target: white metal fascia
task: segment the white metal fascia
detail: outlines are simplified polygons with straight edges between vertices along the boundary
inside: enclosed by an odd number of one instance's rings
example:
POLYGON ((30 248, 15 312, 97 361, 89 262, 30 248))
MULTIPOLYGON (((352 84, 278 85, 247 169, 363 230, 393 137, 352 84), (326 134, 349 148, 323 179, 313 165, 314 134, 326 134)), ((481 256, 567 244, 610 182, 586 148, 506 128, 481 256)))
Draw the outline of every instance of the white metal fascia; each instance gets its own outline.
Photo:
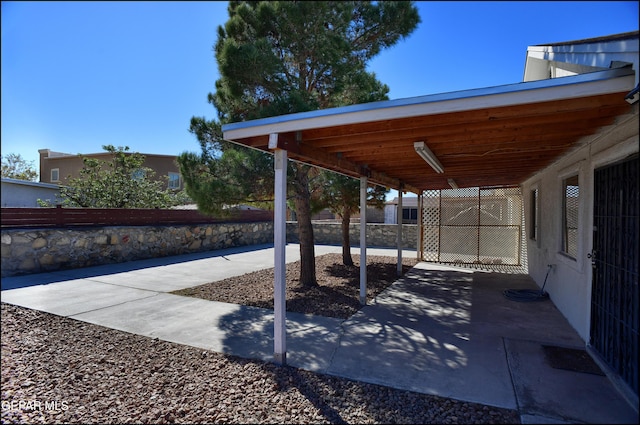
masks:
POLYGON ((528 51, 528 58, 590 66, 595 68, 606 69, 611 67, 612 62, 624 62, 636 65, 633 69, 637 69, 638 57, 637 41, 635 49, 610 52, 583 50, 569 50, 565 48, 568 46, 542 46, 528 51))
MULTIPOLYGON (((610 68, 616 62, 633 64, 633 69, 638 73, 640 68, 639 57, 639 38, 629 38, 620 40, 587 43, 552 45, 544 45, 528 46, 527 51, 527 57, 525 65, 525 81, 541 78, 534 68, 539 67, 534 59, 551 62, 552 61, 568 63, 603 69, 610 68)), ((639 80, 636 76, 636 85, 639 80)))
POLYGON ((224 139, 230 141, 250 137, 328 127, 435 114, 456 112, 559 100, 598 95, 632 90, 635 86, 633 69, 611 69, 587 74, 477 89, 362 104, 279 116, 222 125, 224 139))
POLYGON ((59 189, 64 186, 61 185, 43 182, 37 182, 11 178, 1 178, 2 183, 6 183, 13 184, 30 186, 42 188, 59 189))
POLYGON ((528 46, 527 52, 537 52, 533 54, 557 54, 566 53, 597 54, 604 54, 606 55, 620 53, 624 53, 637 54, 639 49, 640 44, 638 38, 629 38, 625 39, 590 43, 543 45, 528 46))

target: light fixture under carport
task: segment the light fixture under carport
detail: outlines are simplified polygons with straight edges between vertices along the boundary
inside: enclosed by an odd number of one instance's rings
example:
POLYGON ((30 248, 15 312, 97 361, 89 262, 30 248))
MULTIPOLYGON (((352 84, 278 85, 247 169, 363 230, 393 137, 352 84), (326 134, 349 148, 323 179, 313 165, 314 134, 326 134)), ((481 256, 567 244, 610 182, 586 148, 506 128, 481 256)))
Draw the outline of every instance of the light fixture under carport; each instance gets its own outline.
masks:
POLYGON ((443 173, 444 170, 442 165, 437 158, 433 153, 426 145, 424 141, 414 142, 414 148, 420 157, 424 160, 438 173, 443 173))

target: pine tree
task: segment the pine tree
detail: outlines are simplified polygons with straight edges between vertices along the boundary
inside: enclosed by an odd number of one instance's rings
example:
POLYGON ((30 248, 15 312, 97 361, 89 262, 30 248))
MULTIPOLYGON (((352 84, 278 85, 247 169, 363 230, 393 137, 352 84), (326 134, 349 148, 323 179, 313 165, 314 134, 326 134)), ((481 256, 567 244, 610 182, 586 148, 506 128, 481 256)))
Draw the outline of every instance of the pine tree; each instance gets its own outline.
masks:
MULTIPOLYGON (((221 205, 229 202, 228 196, 248 196, 252 199, 260 199, 268 195, 268 187, 260 185, 252 192, 239 187, 243 185, 242 178, 232 171, 227 176, 223 175, 231 149, 246 154, 246 150, 230 146, 221 139, 220 124, 388 99, 388 87, 380 82, 366 68, 367 63, 383 49, 391 47, 414 30, 421 20, 413 2, 395 1, 374 2, 362 1, 269 1, 247 2, 231 1, 228 8, 229 20, 218 28, 218 38, 214 47, 215 55, 221 77, 215 83, 216 92, 209 94, 209 100, 217 109, 218 121, 207 121, 203 118, 193 118, 191 129, 201 143, 202 153, 199 158, 181 156, 180 163, 189 195, 196 200, 201 210, 209 210, 213 204, 221 205)), ((298 221, 301 260, 300 283, 307 285, 316 285, 314 244, 311 218, 309 178, 312 167, 294 162, 289 164, 290 188, 298 221)), ((256 167, 259 172, 250 175, 268 180, 274 173, 256 167)), ((263 164, 259 156, 246 155, 246 165, 255 160, 263 164)))

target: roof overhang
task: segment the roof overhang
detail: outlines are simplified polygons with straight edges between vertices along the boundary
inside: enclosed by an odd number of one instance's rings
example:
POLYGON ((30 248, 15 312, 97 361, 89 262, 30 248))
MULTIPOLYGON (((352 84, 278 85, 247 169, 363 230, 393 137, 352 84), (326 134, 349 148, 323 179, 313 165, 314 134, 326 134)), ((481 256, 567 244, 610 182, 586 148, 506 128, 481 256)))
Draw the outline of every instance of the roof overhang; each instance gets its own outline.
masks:
POLYGON ((416 193, 429 189, 441 189, 450 187, 448 180, 453 179, 458 187, 517 185, 577 145, 581 139, 614 122, 616 117, 629 111, 630 105, 623 99, 634 87, 634 72, 627 67, 553 79, 333 108, 223 125, 223 138, 229 141, 260 150, 286 149, 292 159, 355 177, 366 175, 372 183, 416 193), (424 141, 444 167, 444 173, 437 173, 414 151, 414 142, 424 141), (271 134, 277 134, 277 145, 270 144, 271 134))
POLYGON ((18 185, 29 186, 48 189, 59 189, 62 187, 61 185, 43 182, 37 182, 11 178, 1 178, 1 183, 14 184, 18 185))
MULTIPOLYGON (((629 64, 635 70, 639 70, 640 60, 638 54, 639 44, 638 31, 630 32, 595 38, 542 45, 528 46, 523 81, 529 81, 549 78, 551 63, 570 69, 590 69, 590 72, 612 68, 619 68, 629 64)), ((638 75, 636 75, 636 85, 638 85, 638 75)), ((583 73, 586 71, 578 71, 577 73, 583 73)))

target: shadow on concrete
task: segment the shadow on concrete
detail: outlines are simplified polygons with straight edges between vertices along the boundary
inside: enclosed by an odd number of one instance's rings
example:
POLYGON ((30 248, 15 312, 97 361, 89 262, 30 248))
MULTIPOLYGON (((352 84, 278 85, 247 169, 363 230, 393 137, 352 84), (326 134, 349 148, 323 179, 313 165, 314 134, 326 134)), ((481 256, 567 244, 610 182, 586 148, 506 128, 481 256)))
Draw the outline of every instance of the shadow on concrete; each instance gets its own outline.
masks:
MULTIPOLYGON (((607 377, 555 369, 545 362, 544 343, 583 349, 585 344, 551 301, 531 303, 511 301, 504 296, 504 289, 536 289, 538 285, 527 275, 485 272, 425 265, 421 263, 347 320, 315 317, 305 321, 305 316, 287 312, 287 363, 291 366, 383 386, 519 411, 524 423, 637 423, 637 414, 613 386, 607 377)), ((272 309, 250 315, 234 312, 224 317, 219 325, 227 330, 224 345, 231 352, 268 361, 273 359, 273 322, 272 309)), ((305 389, 311 399, 319 395, 311 386, 305 389)), ((319 404, 318 409, 328 409, 326 414, 331 415, 331 406, 319 404)))

